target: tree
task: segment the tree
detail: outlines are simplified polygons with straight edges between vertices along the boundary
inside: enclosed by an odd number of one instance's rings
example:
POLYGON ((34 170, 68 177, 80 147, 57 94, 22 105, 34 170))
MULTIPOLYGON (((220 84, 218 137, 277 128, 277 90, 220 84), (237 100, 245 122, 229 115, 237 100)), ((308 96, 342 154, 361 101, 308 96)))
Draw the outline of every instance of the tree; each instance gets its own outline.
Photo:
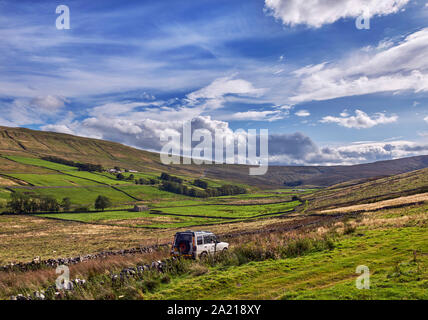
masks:
POLYGON ((207 189, 208 188, 208 184, 207 182, 200 179, 195 179, 193 183, 194 185, 203 189, 207 189))
POLYGON ((116 178, 119 180, 124 180, 125 178, 125 176, 121 173, 120 173, 116 175, 116 178))
POLYGON ((64 211, 69 211, 71 207, 71 199, 68 197, 64 197, 62 201, 61 206, 62 207, 64 211))
POLYGON ((17 192, 13 192, 15 193, 12 193, 10 199, 7 204, 7 208, 13 213, 25 213, 25 204, 28 200, 28 196, 17 192))
POLYGON ((110 200, 109 198, 105 196, 99 195, 96 200, 95 203, 95 209, 100 209, 103 211, 107 208, 111 206, 112 205, 110 200))

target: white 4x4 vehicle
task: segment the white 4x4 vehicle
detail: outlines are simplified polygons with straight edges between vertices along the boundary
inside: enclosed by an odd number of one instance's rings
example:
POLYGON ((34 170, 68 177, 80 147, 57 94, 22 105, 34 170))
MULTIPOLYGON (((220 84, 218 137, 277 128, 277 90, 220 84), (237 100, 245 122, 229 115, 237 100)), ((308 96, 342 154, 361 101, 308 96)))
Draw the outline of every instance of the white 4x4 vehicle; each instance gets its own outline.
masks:
POLYGON ((179 232, 175 234, 174 240, 172 248, 171 255, 175 256, 179 256, 190 257, 194 259, 198 258, 202 258, 208 255, 213 255, 217 253, 226 251, 230 245, 225 242, 220 242, 214 234, 210 232, 200 231, 186 231, 184 232, 179 232))

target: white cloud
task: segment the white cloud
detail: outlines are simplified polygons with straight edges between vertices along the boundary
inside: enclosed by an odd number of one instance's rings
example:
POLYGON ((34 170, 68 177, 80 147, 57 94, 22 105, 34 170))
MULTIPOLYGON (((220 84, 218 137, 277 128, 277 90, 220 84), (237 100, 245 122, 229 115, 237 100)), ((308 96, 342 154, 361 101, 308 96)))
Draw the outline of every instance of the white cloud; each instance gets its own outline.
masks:
POLYGON ((428 124, 428 116, 424 118, 424 122, 425 120, 428 124))
POLYGON ((351 159, 354 163, 375 161, 379 160, 396 159, 411 156, 428 154, 428 145, 414 142, 398 140, 400 141, 381 142, 359 143, 352 144, 345 146, 338 147, 334 150, 339 154, 342 159, 351 159))
MULTIPOLYGON (((344 165, 400 158, 410 156, 428 154, 428 145, 424 144, 406 141, 370 142, 362 142, 333 147, 318 147, 311 138, 299 132, 291 134, 271 134, 269 138, 269 160, 271 164, 296 165, 344 165)), ((53 131, 76 134, 89 137, 109 140, 118 142, 145 150, 160 151, 164 143, 160 141, 161 133, 167 133, 171 135, 181 135, 183 121, 142 119, 122 119, 103 117, 90 117, 81 122, 67 120, 58 124, 46 126, 42 129, 53 131)), ((208 116, 198 116, 192 119, 192 130, 203 129, 224 137, 237 139, 238 134, 231 129, 226 121, 215 120, 208 116)), ((234 143, 227 139, 228 143, 234 143)))
POLYGON ((187 98, 191 100, 204 99, 213 99, 220 98, 228 94, 233 94, 251 96, 259 96, 265 92, 265 89, 258 89, 254 87, 251 83, 245 80, 241 79, 233 79, 233 77, 223 77, 215 80, 210 84, 203 88, 193 92, 187 95, 187 98))
POLYGON ((370 128, 382 124, 386 124, 396 122, 398 118, 395 114, 389 117, 382 113, 377 113, 371 117, 364 112, 360 110, 355 110, 355 116, 343 116, 343 112, 341 117, 327 116, 322 118, 319 122, 326 123, 336 123, 341 126, 349 128, 355 128, 359 129, 366 128, 370 128))
POLYGON ((396 13, 410 1, 408 0, 329 0, 325 1, 315 0, 265 0, 265 11, 272 15, 277 19, 280 19, 284 24, 294 26, 294 25, 303 24, 313 27, 318 28, 325 24, 330 24, 342 18, 354 18, 363 14, 368 18, 396 13))
POLYGON ((311 113, 309 111, 305 110, 300 110, 296 112, 295 111, 295 115, 299 116, 300 117, 307 117, 311 115, 311 113))
POLYGON ((54 112, 63 107, 66 102, 69 102, 64 98, 51 95, 46 95, 48 96, 37 97, 32 99, 30 103, 36 107, 37 107, 50 112, 54 112))
POLYGON ((41 128, 44 131, 49 131, 61 133, 70 134, 74 134, 73 130, 67 125, 63 124, 49 124, 51 125, 46 125, 41 128))
POLYGON ((340 113, 341 118, 342 117, 348 117, 349 115, 348 111, 346 109, 344 110, 340 113))
POLYGON ((428 91, 428 48, 428 27, 407 36, 404 40, 382 50, 375 49, 363 50, 356 52, 347 58, 334 63, 321 63, 317 65, 310 65, 297 70, 293 73, 298 79, 299 83, 296 95, 289 99, 293 102, 300 102, 314 100, 325 100, 348 96, 370 94, 380 92, 398 92, 409 90, 416 92, 424 92, 428 91))
POLYGON ((32 124, 41 124, 45 120, 58 114, 63 108, 68 101, 64 98, 50 95, 32 98, 17 98, 10 102, 0 102, 0 122, 9 126, 16 126, 32 124))
POLYGON ((235 120, 242 121, 246 120, 253 121, 269 121, 269 122, 282 119, 286 116, 279 111, 246 111, 244 112, 237 112, 231 115, 227 115, 227 120, 235 120))

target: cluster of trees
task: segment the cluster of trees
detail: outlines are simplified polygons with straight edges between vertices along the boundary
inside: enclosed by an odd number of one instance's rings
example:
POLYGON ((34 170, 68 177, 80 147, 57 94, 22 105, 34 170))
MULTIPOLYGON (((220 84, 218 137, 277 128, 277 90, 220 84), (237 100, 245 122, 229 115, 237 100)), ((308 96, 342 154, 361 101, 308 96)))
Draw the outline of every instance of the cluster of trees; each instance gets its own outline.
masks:
POLYGON ((224 186, 206 189, 206 192, 210 194, 209 196, 221 196, 234 195, 243 194, 247 193, 247 192, 246 188, 236 185, 222 185, 224 186))
POLYGON ((291 182, 284 181, 284 186, 291 187, 295 187, 299 186, 303 184, 303 181, 299 180, 297 181, 289 181, 291 182))
MULTIPOLYGON (((11 194, 11 197, 7 204, 7 208, 11 213, 24 214, 42 212, 58 212, 61 210, 66 211, 70 211, 72 203, 70 198, 68 197, 63 198, 61 202, 58 202, 54 197, 50 196, 39 195, 15 192, 11 194)), ((97 197, 95 204, 95 208, 98 210, 103 210, 111 206, 112 204, 109 198, 101 195, 97 197)), ((80 207, 74 211, 89 211, 89 208, 85 207, 80 207)))
POLYGON ((7 204, 8 210, 13 213, 24 213, 47 212, 58 212, 61 208, 65 211, 69 210, 71 205, 70 198, 64 198, 60 204, 53 196, 46 196, 32 195, 21 193, 12 193, 11 198, 7 204))
POLYGON ((183 182, 183 179, 179 178, 180 177, 173 176, 163 172, 162 174, 161 172, 160 178, 161 180, 166 181, 172 182, 180 184, 183 182))
POLYGON ((149 178, 140 178, 135 180, 135 184, 146 185, 154 185, 158 183, 158 181, 157 179, 149 178))
POLYGON ((208 197, 231 195, 243 194, 247 193, 247 190, 243 187, 235 185, 224 185, 220 187, 213 187, 209 188, 207 182, 203 180, 199 179, 195 179, 197 180, 194 180, 193 185, 197 186, 204 189, 207 194, 208 197))
POLYGON ((246 189, 240 186, 234 185, 224 185, 220 187, 213 187, 209 188, 207 182, 200 179, 193 180, 193 185, 205 190, 202 190, 186 186, 182 184, 182 179, 175 177, 165 173, 162 173, 161 177, 162 181, 161 185, 158 187, 162 190, 179 194, 187 195, 187 196, 204 198, 209 197, 223 196, 230 195, 234 195, 247 193, 246 189))
POLYGON ((104 168, 100 165, 88 163, 80 163, 70 160, 63 159, 58 157, 51 156, 47 156, 42 158, 44 160, 52 162, 66 165, 70 166, 77 167, 79 171, 99 172, 103 172, 104 168))
POLYGON ((122 173, 118 173, 116 176, 117 179, 119 180, 123 180, 134 181, 135 179, 134 175, 132 174, 127 177, 125 177, 122 173))
POLYGON ((207 182, 200 179, 196 179, 195 181, 194 179, 193 185, 194 185, 201 188, 206 189, 208 188, 208 184, 207 182))
POLYGON ((192 188, 190 188, 180 183, 168 181, 162 181, 161 186, 160 184, 159 189, 166 191, 171 192, 178 194, 181 194, 193 197, 208 197, 207 193, 203 190, 192 188))

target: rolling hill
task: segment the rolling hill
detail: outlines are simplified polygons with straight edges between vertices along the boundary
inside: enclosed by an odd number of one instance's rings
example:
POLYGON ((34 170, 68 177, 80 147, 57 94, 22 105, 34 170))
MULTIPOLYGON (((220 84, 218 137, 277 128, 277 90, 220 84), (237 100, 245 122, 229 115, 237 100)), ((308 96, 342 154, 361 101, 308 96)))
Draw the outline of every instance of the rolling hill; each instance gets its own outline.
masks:
MULTIPOLYGON (((204 175, 208 178, 227 180, 267 188, 275 188, 285 183, 289 186, 306 186, 325 187, 351 180, 383 177, 403 173, 428 167, 428 156, 421 156, 349 166, 270 166, 268 172, 262 176, 248 176, 248 166, 242 165, 165 165, 160 162, 159 154, 130 147, 114 142, 82 137, 59 133, 39 131, 21 128, 0 127, 0 155, 14 155, 38 158, 44 156, 54 156, 70 160, 100 164, 107 168, 118 166, 122 168, 133 169, 143 172, 168 172, 184 176, 197 177, 204 175)), ((4 158, 0 158, 0 172, 35 173, 42 172, 43 168, 17 163, 4 158)))

